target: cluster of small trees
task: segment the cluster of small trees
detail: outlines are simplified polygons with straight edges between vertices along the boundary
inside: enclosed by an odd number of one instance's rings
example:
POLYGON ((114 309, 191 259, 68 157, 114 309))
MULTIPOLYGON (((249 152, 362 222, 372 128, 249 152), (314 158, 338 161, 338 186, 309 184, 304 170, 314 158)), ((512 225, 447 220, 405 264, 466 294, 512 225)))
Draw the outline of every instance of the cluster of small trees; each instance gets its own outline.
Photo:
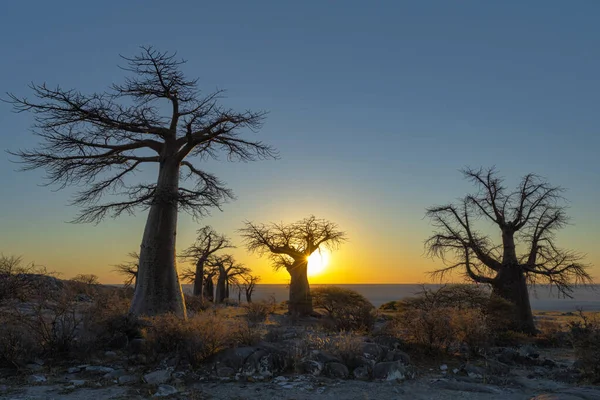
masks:
MULTIPOLYGON (((238 112, 219 104, 224 92, 201 93, 195 80, 187 79, 176 56, 144 46, 140 54, 131 58, 123 57, 126 65, 123 69, 132 74, 121 84, 114 84, 105 92, 89 94, 44 84, 31 84, 32 99, 9 94, 7 100, 17 112, 31 112, 35 117, 34 132, 41 140, 37 148, 12 152, 24 165, 23 170, 44 169, 51 184, 76 185, 85 188, 75 195, 73 204, 82 207, 76 222, 97 222, 108 216, 117 217, 140 208, 149 210, 139 252, 131 253, 132 261, 116 267, 128 276, 127 284, 136 285, 130 311, 137 315, 153 315, 171 312, 185 318, 185 308, 180 279, 193 283, 193 293, 219 302, 228 297, 231 285, 242 287, 249 302, 258 279, 230 255, 220 251, 233 247, 228 239, 208 227, 200 229, 196 242, 178 257, 194 263, 195 268, 178 273, 176 265, 176 237, 178 212, 182 209, 198 219, 233 198, 233 194, 216 176, 200 169, 193 161, 225 154, 229 160, 249 161, 279 157, 270 145, 241 137, 244 129, 255 131, 261 127, 266 112, 238 112), (130 179, 134 172, 148 165, 158 166, 155 182, 141 182, 130 179)), ((592 282, 580 255, 558 248, 554 234, 567 223, 561 188, 552 186, 536 175, 526 175, 515 191, 507 190, 494 169, 464 171, 465 176, 474 182, 479 190, 458 203, 429 208, 427 213, 437 231, 425 243, 430 255, 449 262, 447 267, 438 271, 439 276, 458 270, 470 280, 492 286, 494 294, 515 303, 514 328, 528 332, 535 331, 526 284, 542 281, 554 285, 567 296, 572 284, 592 282), (477 220, 487 220, 501 235, 501 243, 496 243, 491 235, 475 228, 477 220)), ((307 274, 308 256, 324 245, 334 249, 347 239, 333 222, 310 217, 291 224, 256 224, 248 221, 240 232, 249 251, 268 256, 276 269, 286 269, 291 276, 289 310, 293 313, 308 314, 313 310, 307 274)))

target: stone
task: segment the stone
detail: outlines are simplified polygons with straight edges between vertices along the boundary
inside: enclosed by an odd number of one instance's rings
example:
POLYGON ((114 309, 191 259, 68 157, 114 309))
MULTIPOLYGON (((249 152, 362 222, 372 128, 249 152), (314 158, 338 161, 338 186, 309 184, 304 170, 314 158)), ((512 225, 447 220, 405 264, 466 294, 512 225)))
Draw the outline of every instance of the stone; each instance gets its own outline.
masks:
POLYGON ((349 375, 349 373, 348 366, 347 368, 344 364, 335 362, 331 362, 326 365, 325 368, 326 375, 332 378, 346 379, 349 375))
POLYGON ((381 362, 376 364, 373 368, 373 378, 383 380, 402 380, 407 379, 407 367, 400 361, 393 362, 381 362))
POLYGON ((474 378, 483 378, 483 376, 487 374, 484 368, 471 364, 465 364, 462 369, 466 372, 469 377, 474 378))
POLYGON ((169 381, 171 377, 171 372, 168 370, 158 370, 144 375, 144 381, 149 384, 156 385, 164 384, 165 383, 169 381))
POLYGON ((80 367, 71 367, 67 369, 67 373, 70 374, 78 373, 81 372, 82 368, 80 367))
POLYGON ((235 376, 236 372, 233 368, 229 367, 218 367, 216 370, 216 372, 217 376, 223 378, 223 377, 227 377, 227 378, 235 376))
POLYGON ((69 383, 75 387, 80 387, 85 385, 86 383, 86 381, 84 380, 70 380, 69 383))
POLYGON ((229 348, 222 351, 218 353, 215 357, 215 364, 230 367, 237 371, 241 369, 246 361, 251 355, 259 350, 259 348, 253 346, 251 347, 245 347, 229 348))
POLYGON ((47 382, 47 380, 46 376, 42 375, 30 375, 27 380, 28 380, 29 383, 33 384, 38 383, 42 383, 47 382))
POLYGON ((446 364, 442 364, 440 367, 441 372, 442 371, 446 371, 448 370, 448 366, 446 364))
POLYGON ((123 369, 117 369, 119 370, 114 370, 104 375, 103 378, 108 379, 116 379, 126 374, 126 371, 123 369))
POLYGON ((402 361, 405 365, 409 365, 410 363, 410 356, 406 353, 402 351, 398 350, 393 350, 389 352, 388 352, 385 357, 385 361, 402 361))
POLYGON ((516 350, 508 348, 504 348, 500 354, 498 355, 497 360, 505 364, 514 364, 519 358, 519 354, 516 350))
POLYGON ((519 349, 518 353, 523 357, 538 358, 539 356, 539 352, 534 346, 530 345, 524 345, 519 348, 519 349))
POLYGON ((138 376, 132 375, 124 375, 117 378, 117 382, 122 385, 124 385, 138 383, 140 379, 139 378, 138 376))
POLYGON ((158 391, 152 396, 155 397, 165 397, 173 395, 178 393, 178 390, 174 387, 170 385, 161 384, 160 386, 159 384, 158 391))
POLYGON ((491 375, 502 376, 506 375, 510 373, 510 366, 498 361, 493 360, 489 359, 491 360, 486 360, 486 369, 487 373, 491 375))
POLYGON ((96 374, 107 374, 113 372, 114 370, 113 368, 104 366, 87 366, 85 369, 86 372, 88 372, 96 374))
POLYGON ((318 350, 313 350, 310 355, 310 359, 326 364, 330 362, 340 362, 342 361, 338 358, 326 352, 325 352, 318 350))
POLYGON ((33 372, 39 372, 45 369, 44 368, 44 367, 38 364, 28 364, 27 363, 26 368, 33 372))
POLYGON ((129 341, 128 346, 128 350, 133 353, 136 354, 142 352, 144 348, 146 345, 146 340, 141 338, 136 338, 129 341))
POLYGON ((361 351, 364 357, 371 360, 380 361, 383 357, 383 352, 384 354, 383 348, 379 345, 375 343, 368 342, 364 342, 361 347, 361 351))
POLYGON ((316 376, 320 375, 323 369, 323 364, 317 361, 311 360, 304 360, 299 363, 298 368, 299 372, 301 373, 310 374, 314 376, 316 376))
POLYGON ((117 357, 117 353, 113 351, 106 351, 104 354, 105 357, 114 359, 115 358, 117 357))
POLYGON ((360 380, 369 380, 370 376, 369 368, 366 366, 362 366, 355 368, 352 373, 352 375, 355 379, 360 380))

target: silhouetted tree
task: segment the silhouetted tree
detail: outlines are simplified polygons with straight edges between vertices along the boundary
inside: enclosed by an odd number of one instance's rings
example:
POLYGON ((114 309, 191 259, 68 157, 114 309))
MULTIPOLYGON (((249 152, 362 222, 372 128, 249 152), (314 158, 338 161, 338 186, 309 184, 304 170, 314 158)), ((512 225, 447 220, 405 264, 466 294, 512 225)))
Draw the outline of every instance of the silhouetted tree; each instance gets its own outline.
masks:
POLYGON ((33 99, 9 94, 8 102, 12 103, 16 112, 32 112, 35 117, 34 133, 42 140, 38 148, 10 153, 19 157, 24 164, 24 170, 42 168, 46 170, 49 184, 86 186, 73 199, 72 204, 83 207, 75 222, 98 222, 108 215, 115 217, 141 208, 149 210, 140 250, 139 270, 136 288, 130 309, 132 313, 150 315, 169 312, 185 317, 185 306, 176 268, 175 251, 178 208, 198 218, 232 198, 232 194, 217 177, 200 169, 188 159, 216 158, 219 152, 225 152, 228 158, 246 161, 277 156, 274 150, 265 144, 240 138, 242 128, 256 130, 261 127, 265 112, 239 112, 225 108, 218 103, 223 91, 201 94, 196 81, 186 78, 180 68, 184 62, 176 59, 174 54, 158 51, 150 47, 143 47, 140 54, 131 58, 122 57, 128 64, 122 69, 132 74, 121 84, 113 84, 107 91, 88 95, 73 89, 32 84, 33 99), (137 169, 148 164, 156 165, 157 177, 156 182, 140 183, 131 177, 137 169), (99 202, 105 193, 110 195, 108 203, 99 202), (183 186, 182 182, 190 179, 194 185, 183 186))
POLYGON ((513 328, 528 333, 534 333, 535 329, 528 292, 527 284, 541 282, 556 286, 561 294, 569 296, 574 284, 592 282, 580 255, 572 251, 560 249, 555 242, 555 233, 567 223, 562 188, 551 185, 537 175, 529 174, 523 177, 515 191, 507 190, 494 168, 477 170, 467 169, 463 171, 465 178, 473 182, 478 190, 475 194, 468 195, 459 203, 427 208, 427 214, 436 230, 424 244, 430 256, 439 257, 450 265, 435 272, 441 278, 453 271, 461 271, 469 280, 492 286, 492 293, 514 304, 513 328), (497 245, 490 235, 475 227, 476 221, 480 219, 490 224, 501 234, 501 242, 497 245))
POLYGON ((215 303, 219 304, 229 297, 229 285, 237 283, 237 277, 242 274, 248 273, 250 270, 239 263, 230 255, 222 255, 218 256, 213 256, 207 261, 212 265, 217 268, 218 272, 215 299, 215 303))
POLYGON ((313 312, 312 302, 307 274, 308 257, 322 246, 332 249, 336 248, 347 239, 344 232, 339 230, 336 224, 328 221, 311 216, 297 222, 289 224, 278 223, 264 224, 255 224, 251 222, 246 222, 245 227, 240 230, 249 251, 263 255, 267 254, 273 263, 274 270, 285 268, 291 276, 288 309, 291 314, 307 315, 313 312))
POLYGON ((243 275, 242 273, 239 287, 240 293, 243 289, 247 303, 252 303, 252 296, 255 290, 256 286, 260 281, 260 277, 249 273, 243 275))
POLYGON ((133 285, 135 289, 137 283, 137 279, 139 260, 139 254, 136 252, 132 252, 127 255, 132 260, 120 264, 114 265, 114 271, 124 276, 125 278, 123 283, 125 288, 129 288, 133 285))
POLYGON ((204 267, 210 256, 220 250, 234 247, 226 236, 218 233, 210 226, 205 226, 197 231, 197 238, 194 244, 189 247, 180 254, 180 257, 193 261, 195 264, 195 271, 194 278, 191 282, 193 285, 193 294, 197 296, 202 296, 203 286, 204 267))

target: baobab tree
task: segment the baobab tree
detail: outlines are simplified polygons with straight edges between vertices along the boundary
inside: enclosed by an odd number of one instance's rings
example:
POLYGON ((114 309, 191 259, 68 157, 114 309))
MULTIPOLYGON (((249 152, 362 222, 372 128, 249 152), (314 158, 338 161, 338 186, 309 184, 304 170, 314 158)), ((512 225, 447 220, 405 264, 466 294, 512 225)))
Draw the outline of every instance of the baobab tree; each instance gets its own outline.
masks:
POLYGON ((277 154, 271 147, 260 142, 243 139, 240 135, 245 128, 256 132, 261 126, 266 113, 249 111, 239 112, 220 106, 221 91, 204 94, 198 89, 197 80, 187 79, 181 69, 185 61, 176 59, 174 54, 158 51, 150 47, 142 47, 141 53, 130 58, 123 57, 126 64, 122 69, 132 74, 120 84, 113 84, 105 92, 86 94, 76 90, 31 83, 32 99, 9 93, 6 101, 12 104, 16 112, 32 112, 35 120, 33 131, 42 141, 35 149, 11 152, 24 164, 23 170, 42 168, 47 172, 48 184, 84 186, 73 198, 72 204, 82 207, 74 222, 98 222, 108 215, 114 217, 140 209, 149 209, 141 244, 137 283, 130 311, 139 316, 171 312, 185 318, 185 306, 176 268, 175 249, 178 210, 183 210, 198 218, 232 198, 233 194, 216 176, 202 170, 192 162, 225 153, 228 159, 245 161, 263 158, 276 158, 277 154), (141 167, 154 165, 157 173, 155 182, 140 182, 131 176, 141 167), (100 201, 106 194, 110 195, 105 203, 100 201))
POLYGON ((197 231, 197 237, 195 243, 183 251, 180 255, 180 257, 191 261, 195 263, 195 268, 194 279, 192 280, 193 286, 193 295, 198 296, 203 296, 203 290, 204 286, 203 282, 204 272, 204 268, 210 256, 223 249, 235 247, 225 235, 219 234, 210 226, 205 226, 197 231))
POLYGON ((249 272, 249 269, 236 261, 232 255, 227 254, 227 255, 214 256, 209 259, 210 264, 217 268, 218 273, 215 298, 215 303, 220 304, 227 298, 229 298, 229 286, 236 283, 238 276, 249 272))
POLYGON ((126 262, 120 264, 114 265, 114 271, 124 276, 124 281, 123 283, 125 288, 128 288, 132 286, 135 288, 137 282, 137 278, 139 261, 139 254, 136 252, 132 252, 127 255, 131 259, 126 262))
POLYGON ((309 256, 323 246, 331 250, 336 249, 347 239, 344 232, 339 230, 335 223, 311 216, 296 222, 288 224, 281 223, 261 224, 246 222, 244 227, 240 231, 249 251, 262 255, 267 255, 271 260, 275 270, 286 269, 291 276, 288 309, 291 314, 308 315, 313 312, 312 301, 307 273, 308 261, 309 256))
POLYGON ((554 234, 567 223, 567 219, 562 188, 551 185, 539 176, 532 174, 525 175, 515 190, 508 190, 494 168, 477 170, 469 169, 462 171, 465 177, 476 185, 477 192, 466 196, 457 204, 450 204, 428 208, 426 214, 431 220, 436 232, 424 243, 429 256, 441 258, 448 266, 433 272, 441 278, 454 271, 458 271, 471 281, 492 286, 492 293, 514 304, 513 328, 528 333, 536 333, 528 293, 528 284, 545 283, 556 287, 561 295, 570 296, 574 284, 592 282, 585 265, 581 263, 582 256, 572 251, 558 248, 554 234), (489 223, 501 236, 501 241, 496 243, 489 232, 475 228, 479 220, 489 223))
POLYGON ((252 296, 256 288, 256 286, 260 281, 260 277, 249 273, 247 273, 240 276, 239 290, 244 292, 247 303, 252 303, 252 296))

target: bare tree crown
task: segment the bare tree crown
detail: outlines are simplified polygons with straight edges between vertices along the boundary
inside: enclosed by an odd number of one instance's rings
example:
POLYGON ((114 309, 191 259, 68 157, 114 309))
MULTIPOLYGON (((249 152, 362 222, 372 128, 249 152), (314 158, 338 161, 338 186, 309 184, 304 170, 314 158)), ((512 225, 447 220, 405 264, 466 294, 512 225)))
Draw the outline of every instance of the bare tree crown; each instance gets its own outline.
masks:
POLYGON ((462 171, 465 178, 473 182, 478 190, 473 194, 468 195, 456 204, 448 204, 429 208, 426 213, 435 229, 434 234, 424 243, 429 256, 441 258, 448 266, 437 271, 433 274, 441 277, 453 271, 461 271, 468 278, 477 282, 493 284, 499 271, 506 266, 523 269, 530 283, 543 282, 556 286, 562 294, 568 295, 572 284, 592 282, 586 265, 581 263, 583 257, 575 252, 558 248, 554 234, 568 223, 563 188, 551 185, 538 175, 532 174, 525 175, 515 190, 508 190, 494 168, 477 170, 467 169, 462 171), (502 232, 502 244, 495 243, 489 235, 476 228, 476 222, 481 219, 489 222, 502 232))
POLYGON ((223 95, 222 89, 205 95, 198 89, 197 80, 187 79, 181 69, 185 61, 176 59, 176 55, 156 50, 151 47, 142 47, 140 54, 133 57, 122 57, 127 64, 121 68, 130 74, 121 84, 114 84, 105 92, 85 94, 73 89, 66 89, 39 84, 31 84, 33 99, 9 93, 6 101, 12 104, 15 112, 32 112, 35 118, 34 133, 43 140, 37 149, 8 152, 20 158, 24 170, 43 168, 47 173, 48 184, 57 184, 61 187, 83 184, 86 188, 75 195, 72 204, 82 207, 76 222, 98 222, 108 215, 116 217, 123 213, 132 213, 137 207, 148 207, 159 195, 156 182, 145 183, 129 182, 132 174, 146 164, 162 164, 169 161, 181 166, 181 180, 190 182, 188 186, 179 186, 176 197, 167 201, 176 201, 182 209, 198 218, 234 196, 216 176, 201 170, 186 158, 216 158, 219 153, 225 153, 230 160, 249 160, 278 157, 275 150, 259 141, 249 141, 239 137, 243 129, 255 131, 261 128, 266 112, 237 112, 218 104, 223 95), (165 115, 161 111, 165 101, 171 111, 165 115), (104 204, 99 201, 106 194, 112 199, 104 204))
POLYGON ((282 223, 258 224, 247 222, 240 232, 249 251, 262 255, 268 254, 276 270, 283 268, 290 268, 294 261, 304 259, 322 246, 335 250, 340 245, 347 240, 345 232, 339 230, 337 224, 311 216, 294 223, 286 224, 282 223))

